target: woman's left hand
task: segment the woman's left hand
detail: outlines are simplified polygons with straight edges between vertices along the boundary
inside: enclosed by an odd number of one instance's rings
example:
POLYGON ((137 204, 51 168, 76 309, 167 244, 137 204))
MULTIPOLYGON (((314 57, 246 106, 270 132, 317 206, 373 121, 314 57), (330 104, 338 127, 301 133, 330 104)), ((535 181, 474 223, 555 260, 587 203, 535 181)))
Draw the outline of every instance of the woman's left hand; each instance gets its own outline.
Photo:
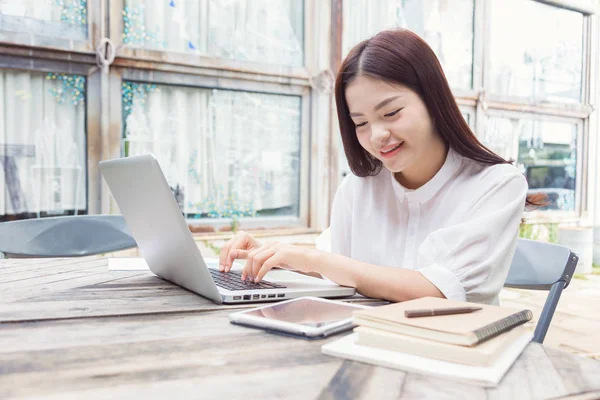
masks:
POLYGON ((238 259, 245 259, 247 260, 242 273, 242 280, 250 279, 256 282, 260 282, 269 270, 275 267, 278 267, 305 273, 313 272, 309 260, 311 255, 318 250, 301 247, 279 242, 266 244, 261 247, 251 251, 239 250, 233 251, 232 257, 238 259))

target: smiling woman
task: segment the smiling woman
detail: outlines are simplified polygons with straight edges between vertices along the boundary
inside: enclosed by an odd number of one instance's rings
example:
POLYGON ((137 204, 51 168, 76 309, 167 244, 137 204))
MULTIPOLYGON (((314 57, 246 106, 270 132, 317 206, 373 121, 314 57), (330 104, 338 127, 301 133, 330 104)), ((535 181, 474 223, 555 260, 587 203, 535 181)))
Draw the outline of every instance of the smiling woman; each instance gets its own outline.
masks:
POLYGON ((419 36, 408 30, 394 30, 383 32, 360 43, 350 51, 342 66, 336 82, 336 102, 344 149, 352 171, 359 176, 373 175, 382 168, 382 160, 365 146, 363 140, 367 121, 365 112, 372 118, 370 132, 376 136, 389 131, 390 124, 419 142, 419 146, 414 145, 411 153, 415 156, 423 156, 423 151, 431 152, 427 145, 434 145, 437 157, 441 145, 452 147, 463 156, 489 165, 507 163, 504 159, 489 150, 480 143, 462 116, 434 51, 419 36), (358 111, 370 102, 376 102, 378 98, 384 99, 371 110, 358 111), (388 113, 393 106, 407 117, 401 119, 388 113), (351 102, 354 110, 348 109, 351 102), (361 121, 355 118, 360 113, 361 121), (377 120, 380 115, 384 117, 381 121, 377 120), (410 107, 403 107, 402 101, 410 107))
POLYGON ((408 30, 392 30, 382 32, 354 47, 341 66, 336 82, 335 93, 339 123, 345 152, 353 174, 346 177, 334 199, 331 222, 331 253, 311 251, 283 244, 264 245, 245 233, 240 233, 224 246, 221 252, 222 270, 228 271, 234 258, 247 258, 243 276, 259 281, 274 266, 319 274, 340 284, 353 287, 366 296, 398 301, 429 296, 496 304, 514 253, 519 225, 526 202, 537 204, 534 198, 527 200, 527 183, 523 174, 508 162, 481 144, 465 122, 454 99, 439 62, 433 51, 420 37, 408 30))
MULTIPOLYGON (((416 189, 429 181, 441 167, 446 154, 446 145, 440 135, 435 133, 427 108, 417 93, 403 86, 396 85, 365 75, 359 75, 347 86, 346 97, 353 108, 349 114, 355 126, 355 134, 351 126, 343 137, 350 150, 358 143, 362 153, 377 160, 389 170, 398 173, 395 178, 407 188, 416 189), (377 105, 370 110, 372 103, 377 105)), ((349 159, 352 164, 357 160, 349 159)))

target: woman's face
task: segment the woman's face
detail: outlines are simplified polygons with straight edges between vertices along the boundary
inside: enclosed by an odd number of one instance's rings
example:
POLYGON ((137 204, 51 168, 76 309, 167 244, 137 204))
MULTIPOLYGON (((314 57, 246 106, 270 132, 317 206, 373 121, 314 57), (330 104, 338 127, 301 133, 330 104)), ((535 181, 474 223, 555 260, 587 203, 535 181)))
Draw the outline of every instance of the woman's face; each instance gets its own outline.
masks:
POLYGON ((439 153, 428 151, 444 144, 435 131, 426 106, 419 96, 413 91, 401 85, 395 85, 366 76, 358 76, 348 84, 345 94, 351 117, 355 125, 356 134, 361 146, 376 158, 382 161, 384 166, 393 173, 400 173, 409 170, 418 170, 418 164, 426 163, 431 156, 439 153))

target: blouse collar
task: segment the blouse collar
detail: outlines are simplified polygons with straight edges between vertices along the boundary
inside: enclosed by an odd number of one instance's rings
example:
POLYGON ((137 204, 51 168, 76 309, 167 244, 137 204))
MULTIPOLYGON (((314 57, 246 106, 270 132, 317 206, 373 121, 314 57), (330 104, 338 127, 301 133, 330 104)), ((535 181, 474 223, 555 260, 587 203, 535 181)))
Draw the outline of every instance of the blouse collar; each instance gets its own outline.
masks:
POLYGON ((410 201, 416 201, 420 203, 428 202, 452 177, 460 164, 460 157, 451 147, 447 154, 446 159, 440 170, 436 174, 436 175, 425 184, 417 189, 412 190, 404 187, 395 179, 394 174, 390 172, 390 174, 394 191, 399 200, 403 200, 405 196, 410 201))

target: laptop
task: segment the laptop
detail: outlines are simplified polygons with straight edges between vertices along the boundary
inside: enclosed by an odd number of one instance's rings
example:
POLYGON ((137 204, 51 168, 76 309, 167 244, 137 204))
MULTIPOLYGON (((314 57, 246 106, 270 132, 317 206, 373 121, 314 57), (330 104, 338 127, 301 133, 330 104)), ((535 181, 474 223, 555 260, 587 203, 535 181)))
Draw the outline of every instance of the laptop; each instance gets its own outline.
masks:
POLYGON ((306 296, 325 297, 329 298, 351 296, 355 294, 355 289, 341 286, 330 281, 280 269, 271 270, 260 283, 241 280, 241 269, 233 270, 228 273, 220 272, 216 262, 207 265, 191 234, 186 221, 167 182, 156 158, 151 154, 99 162, 99 168, 129 228, 133 235, 150 270, 160 277, 218 303, 239 303, 282 300, 306 296))

